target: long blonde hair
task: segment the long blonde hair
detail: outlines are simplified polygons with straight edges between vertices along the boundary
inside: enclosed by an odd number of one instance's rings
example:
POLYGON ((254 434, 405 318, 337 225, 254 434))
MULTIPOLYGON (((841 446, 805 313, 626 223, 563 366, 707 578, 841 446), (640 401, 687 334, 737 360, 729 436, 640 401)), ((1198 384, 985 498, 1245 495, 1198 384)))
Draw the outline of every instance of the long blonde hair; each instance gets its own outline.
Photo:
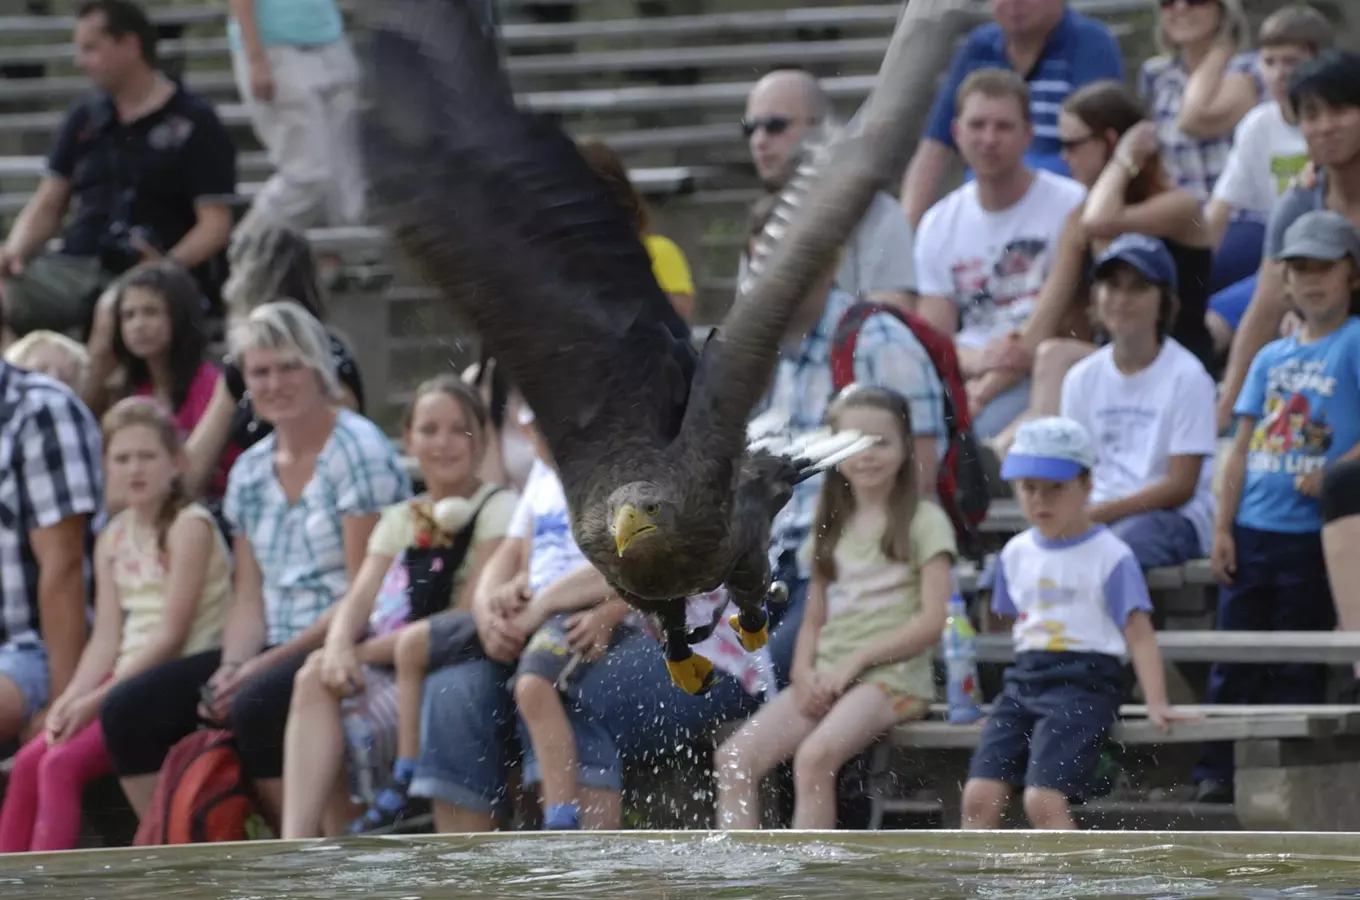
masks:
MULTIPOLYGON (((889 414, 898 423, 904 450, 904 457, 889 495, 887 524, 881 539, 881 550, 888 559, 905 563, 911 558, 910 531, 919 501, 909 401, 899 393, 883 388, 852 384, 840 392, 830 404, 826 420, 834 427, 840 414, 852 409, 875 409, 889 414)), ((834 552, 855 509, 854 494, 849 482, 837 468, 825 473, 812 526, 813 540, 813 572, 829 583, 836 579, 834 552)))
MULTIPOLYGON (((108 449, 115 434, 130 427, 143 426, 153 431, 171 457, 176 457, 182 449, 182 443, 176 424, 162 404, 154 398, 135 396, 119 401, 102 417, 101 424, 104 448, 108 449)), ((158 548, 162 554, 167 552, 168 531, 181 511, 194 500, 186 490, 181 475, 176 475, 171 479, 170 490, 154 518, 158 548)))

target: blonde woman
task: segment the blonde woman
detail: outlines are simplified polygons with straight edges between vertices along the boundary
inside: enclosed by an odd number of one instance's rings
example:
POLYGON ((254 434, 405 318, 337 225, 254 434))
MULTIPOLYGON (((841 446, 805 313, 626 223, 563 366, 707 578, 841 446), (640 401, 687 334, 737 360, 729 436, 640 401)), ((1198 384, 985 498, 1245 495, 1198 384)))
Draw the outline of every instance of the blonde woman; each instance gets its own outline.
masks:
MULTIPOLYGON (((1159 0, 1156 39, 1162 54, 1145 62, 1139 73, 1139 90, 1156 124, 1165 169, 1175 185, 1191 191, 1206 204, 1227 164, 1236 126, 1248 112, 1267 97, 1257 54, 1249 50, 1250 30, 1240 0, 1159 0)), ((1259 262, 1265 224, 1263 217, 1245 213, 1233 217, 1216 253, 1209 289, 1217 290, 1251 273, 1259 262)))
POLYGON ((139 814, 147 808, 159 768, 171 747, 197 727, 200 718, 232 730, 244 770, 274 821, 281 805, 282 740, 295 676, 311 651, 321 648, 336 601, 344 595, 361 562, 381 510, 409 496, 410 485, 390 441, 377 426, 338 403, 340 390, 325 328, 297 303, 285 301, 258 306, 233 332, 231 344, 258 415, 273 426, 270 434, 241 454, 230 474, 223 508, 234 536, 235 594, 226 619, 221 649, 174 660, 122 683, 109 694, 100 713, 107 746, 130 803, 139 814))

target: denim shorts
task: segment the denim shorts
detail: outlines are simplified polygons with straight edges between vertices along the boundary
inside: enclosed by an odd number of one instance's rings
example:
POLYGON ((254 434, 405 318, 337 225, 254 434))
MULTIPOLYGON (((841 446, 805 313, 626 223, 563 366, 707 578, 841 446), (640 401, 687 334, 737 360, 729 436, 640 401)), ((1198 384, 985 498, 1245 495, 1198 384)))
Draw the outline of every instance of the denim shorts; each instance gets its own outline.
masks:
POLYGON ((20 639, 0 645, 0 674, 14 682, 23 696, 25 721, 29 720, 48 703, 49 676, 47 652, 43 644, 35 640, 20 639))
MULTIPOLYGON (((427 680, 421 713, 421 749, 410 790, 411 795, 445 802, 473 812, 498 812, 506 801, 506 776, 509 767, 519 755, 521 746, 515 727, 518 718, 509 685, 515 668, 483 659, 460 663, 431 674, 427 680)), ((578 710, 569 709, 580 765, 577 782, 584 787, 618 790, 623 783, 618 752, 610 733, 578 710)), ((525 754, 524 781, 531 784, 538 780, 537 765, 530 752, 525 754)))
POLYGON ((1032 652, 1018 654, 1015 665, 1006 671, 1004 689, 996 699, 971 763, 969 778, 991 779, 1018 787, 1054 789, 1074 801, 1086 798, 1107 732, 1115 722, 1124 691, 1123 661, 1107 654, 1064 652, 1032 652))
MULTIPOLYGON (((566 703, 581 760, 580 784, 591 787, 613 788, 622 782, 619 756, 645 767, 654 766, 657 757, 672 753, 678 744, 707 738, 719 723, 754 711, 758 705, 734 679, 723 678, 709 695, 690 697, 671 683, 660 645, 647 634, 627 630, 598 662, 582 668, 579 682, 573 677, 571 693, 580 699, 566 703)), ((428 675, 421 710, 421 752, 411 787, 410 795, 441 801, 472 812, 497 812, 506 800, 506 770, 520 755, 514 699, 508 686, 516 667, 481 660, 464 662, 428 675)), ((786 684, 801 617, 806 584, 790 570, 792 556, 782 561, 778 576, 790 582, 790 600, 786 606, 773 610, 770 647, 782 685, 786 684)), ((537 767, 529 758, 524 776, 537 778, 537 767)))

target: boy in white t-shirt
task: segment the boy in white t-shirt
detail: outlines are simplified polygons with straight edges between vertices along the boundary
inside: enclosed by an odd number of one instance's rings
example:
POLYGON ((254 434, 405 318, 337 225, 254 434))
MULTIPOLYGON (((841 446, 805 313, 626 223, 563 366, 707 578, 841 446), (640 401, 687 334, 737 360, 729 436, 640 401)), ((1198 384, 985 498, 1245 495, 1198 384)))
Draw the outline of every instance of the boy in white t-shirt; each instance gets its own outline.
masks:
POLYGON ((1033 828, 1074 829, 1068 801, 1086 796, 1107 732, 1116 720, 1124 691, 1124 654, 1129 654, 1146 699, 1148 718, 1166 732, 1179 717, 1167 704, 1162 660, 1151 621, 1151 603, 1143 575, 1127 545, 1106 528, 1092 523, 1087 512, 1095 457, 1086 429, 1069 419, 1048 416, 1021 424, 1001 470, 1012 483, 1030 529, 1010 540, 1000 554, 992 594, 992 612, 1014 620, 1015 663, 1006 671, 1004 691, 996 698, 973 758, 963 797, 964 828, 997 828, 1014 791, 1023 787, 1025 812, 1033 828))
MULTIPOLYGON (((594 746, 581 746, 562 699, 572 700, 585 666, 599 658, 618 636, 617 627, 629 618, 630 608, 610 591, 577 546, 572 535, 565 495, 540 434, 532 425, 532 413, 522 406, 520 419, 538 454, 507 529, 507 539, 526 543, 520 573, 496 589, 507 606, 519 610, 512 621, 517 631, 530 636, 513 671, 512 690, 528 737, 524 783, 541 781, 545 828, 574 829, 581 827, 581 806, 577 799, 580 789, 618 791, 616 766, 602 763, 594 746)), ((472 613, 460 611, 434 615, 410 628, 424 653, 397 653, 398 676, 415 666, 424 664, 417 676, 464 661, 487 658, 472 613)))
MULTIPOLYGON (((918 229, 915 246, 919 314, 954 338, 965 381, 977 380, 988 371, 983 349, 1020 329, 1029 318, 1048 272, 1068 215, 1085 197, 1085 187, 1071 179, 1026 166, 1024 158, 1032 135, 1028 86, 1017 73, 999 69, 985 69, 972 73, 959 88, 954 133, 961 154, 976 175, 975 180, 953 191, 927 212, 918 229)), ((973 414, 972 431, 985 440, 1000 433, 1029 406, 1029 379, 1024 379, 973 414)))
MULTIPOLYGON (((1295 68, 1333 46, 1336 29, 1320 11, 1303 4, 1293 4, 1275 12, 1262 23, 1259 38, 1259 67, 1270 99, 1253 108, 1236 126, 1233 146, 1205 212, 1215 247, 1221 242, 1233 217, 1245 214, 1264 223, 1293 178, 1303 170, 1309 161, 1309 152, 1288 100, 1288 83, 1295 68)), ((1225 352, 1255 289, 1256 277, 1252 275, 1212 295, 1206 320, 1219 352, 1225 352)))
POLYGON ((1060 413, 1082 425, 1094 437, 1094 457, 1091 520, 1109 525, 1114 534, 1127 543, 1143 569, 1179 564, 1208 555, 1212 542, 1215 505, 1212 491, 1213 459, 1217 448, 1214 382, 1198 358, 1168 335, 1177 313, 1177 272, 1173 258, 1160 239, 1130 233, 1115 239, 1097 259, 1093 270, 1094 306, 1097 319, 1111 342, 1073 367, 1063 381, 1060 413))

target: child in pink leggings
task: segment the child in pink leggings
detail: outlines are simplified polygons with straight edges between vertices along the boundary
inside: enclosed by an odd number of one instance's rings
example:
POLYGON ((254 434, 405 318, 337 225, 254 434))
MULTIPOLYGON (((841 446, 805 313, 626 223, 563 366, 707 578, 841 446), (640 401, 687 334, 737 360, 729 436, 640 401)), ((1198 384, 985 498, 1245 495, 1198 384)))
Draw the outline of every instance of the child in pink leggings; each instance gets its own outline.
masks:
POLYGON ((80 833, 82 789, 112 771, 97 713, 110 686, 179 656, 203 651, 218 646, 230 583, 230 570, 225 543, 209 511, 184 496, 180 476, 184 461, 175 424, 157 401, 133 397, 113 407, 103 420, 107 491, 127 505, 99 536, 95 553, 96 577, 95 625, 70 684, 50 707, 45 720, 45 733, 31 740, 17 753, 0 813, 0 852, 44 851, 74 849, 80 833))

